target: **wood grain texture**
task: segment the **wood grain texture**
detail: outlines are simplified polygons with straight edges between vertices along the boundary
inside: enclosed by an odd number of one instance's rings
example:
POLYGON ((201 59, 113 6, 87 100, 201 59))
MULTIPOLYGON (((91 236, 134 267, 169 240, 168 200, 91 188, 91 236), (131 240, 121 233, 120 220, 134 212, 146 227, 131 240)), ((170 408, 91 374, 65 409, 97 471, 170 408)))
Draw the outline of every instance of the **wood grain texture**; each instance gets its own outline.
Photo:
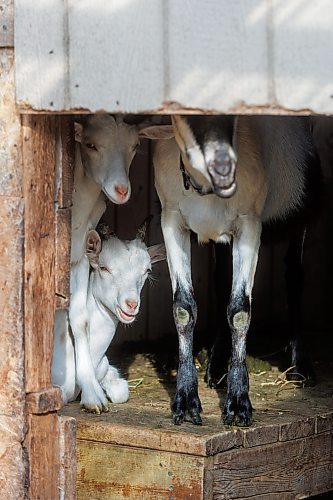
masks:
POLYGON ((74 130, 73 119, 70 117, 58 117, 57 122, 56 161, 56 177, 55 182, 56 198, 55 205, 56 209, 55 222, 56 227, 55 244, 55 277, 56 309, 63 309, 69 307, 70 291, 70 262, 71 240, 71 214, 75 153, 74 130))
POLYGON ((62 416, 58 416, 59 425, 60 447, 60 465, 59 488, 59 500, 76 500, 76 475, 77 471, 76 462, 76 422, 74 418, 62 416))
POLYGON ((50 412, 58 410, 62 407, 62 397, 60 389, 56 387, 51 387, 36 393, 28 393, 26 400, 26 409, 28 413, 37 414, 41 414, 50 412))
POLYGON ((23 122, 23 149, 25 216, 25 352, 26 392, 37 392, 46 387, 51 386, 51 365, 53 345, 53 329, 55 302, 55 254, 54 250, 55 234, 54 191, 55 177, 55 119, 48 117, 35 117, 25 116, 23 122))
POLYGON ((20 117, 16 111, 15 106, 14 60, 14 50, 0 49, 0 151, 0 197, 1 195, 22 197, 22 181, 21 144, 21 138, 20 117))
POLYGON ((197 457, 185 456, 180 453, 170 453, 115 446, 78 440, 78 499, 100 499, 111 498, 115 500, 126 498, 130 498, 134 500, 150 498, 160 500, 171 497, 177 499, 198 499, 203 498, 203 473, 204 459, 197 457))
MULTIPOLYGON (((14 97, 15 93, 14 80, 13 49, 0 49, 0 232, 1 236, 0 255, 0 389, 0 494, 1 498, 23 498, 25 491, 25 480, 27 464, 22 444, 25 432, 24 352, 24 333, 23 274, 24 258, 23 233, 24 223, 24 203, 21 195, 22 167, 19 149, 21 133, 19 117, 16 110, 14 97)), ((2 7, 7 8, 7 2, 2 7)))
POLYGON ((13 47, 14 43, 14 0, 2 0, 0 7, 0 47, 13 47))
POLYGON ((50 413, 42 415, 28 415, 28 432, 26 441, 26 445, 29 455, 29 489, 28 498, 44 500, 45 499, 59 499, 59 483, 60 461, 59 436, 58 419, 57 413, 50 413))
POLYGON ((70 260, 71 238, 71 209, 64 209, 56 208, 55 227, 56 225, 55 232, 55 279, 56 309, 63 309, 69 307, 70 293, 70 260))
MULTIPOLYGON (((23 298, 23 218, 24 206, 21 198, 0 196, 1 245, 0 250, 0 303, 1 309, 0 322, 1 340, 0 363, 0 459, 1 463, 0 474, 0 489, 2 498, 22 498, 24 490, 25 470, 25 462, 22 445, 24 437, 25 419, 24 407, 25 403, 24 382, 24 359, 23 336, 24 329, 23 298)), ((1 171, 4 166, 0 161, 1 171)))
POLYGON ((272 445, 244 450, 237 450, 217 455, 214 459, 214 499, 231 498, 237 499, 256 498, 284 498, 288 499, 301 498, 331 490, 333 486, 332 467, 333 454, 332 450, 333 434, 328 433, 283 443, 277 443, 272 445))

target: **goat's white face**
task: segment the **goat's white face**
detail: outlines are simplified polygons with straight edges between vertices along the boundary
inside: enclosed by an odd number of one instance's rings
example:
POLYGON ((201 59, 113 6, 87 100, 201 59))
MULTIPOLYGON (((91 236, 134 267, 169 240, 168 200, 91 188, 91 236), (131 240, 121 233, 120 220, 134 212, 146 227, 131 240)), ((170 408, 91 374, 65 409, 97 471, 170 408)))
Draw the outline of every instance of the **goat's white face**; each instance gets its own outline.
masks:
POLYGON ((105 308, 107 312, 111 311, 121 322, 128 324, 134 321, 139 311, 141 290, 150 272, 153 263, 165 259, 165 250, 164 245, 154 245, 148 249, 140 238, 130 241, 123 241, 112 236, 107 240, 101 241, 97 232, 93 230, 87 234, 86 252, 93 271, 92 292, 96 300, 105 308))
POLYGON ((128 125, 119 117, 115 118, 107 114, 101 115, 92 115, 88 117, 83 125, 79 123, 75 123, 75 138, 80 144, 81 157, 85 173, 98 184, 109 199, 116 204, 122 204, 128 201, 131 193, 131 188, 129 178, 129 171, 132 160, 139 144, 139 135, 138 128, 134 125, 128 125))
POLYGON ((224 116, 187 116, 173 115, 172 120, 175 133, 175 138, 180 149, 185 162, 200 173, 210 184, 214 193, 219 196, 224 197, 229 197, 233 195, 236 189, 235 172, 237 158, 234 148, 234 117, 224 116))

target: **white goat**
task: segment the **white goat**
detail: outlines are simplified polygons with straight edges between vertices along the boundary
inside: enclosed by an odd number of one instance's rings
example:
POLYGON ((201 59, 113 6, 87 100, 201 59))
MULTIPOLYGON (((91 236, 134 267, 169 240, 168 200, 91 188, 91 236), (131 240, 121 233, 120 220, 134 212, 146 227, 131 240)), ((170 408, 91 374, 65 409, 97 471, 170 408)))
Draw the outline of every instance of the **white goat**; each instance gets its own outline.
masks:
MULTIPOLYGON (((107 114, 89 115, 83 123, 75 123, 75 138, 76 142, 72 220, 71 272, 70 281, 71 296, 69 312, 69 320, 75 343, 76 369, 76 376, 80 386, 84 387, 87 380, 87 373, 91 373, 92 369, 87 340, 87 329, 88 319, 86 302, 89 274, 89 264, 85 252, 85 242, 87 233, 90 229, 94 229, 106 209, 105 196, 117 204, 123 204, 129 199, 131 191, 129 176, 129 168, 139 143, 139 137, 145 134, 145 126, 128 125, 120 116, 116 118, 107 114)), ((62 312, 56 312, 56 323, 61 330, 66 331, 66 314, 62 312), (59 326, 60 321, 64 322, 63 327, 59 326)))
POLYGON ((161 260, 165 259, 165 248, 163 244, 147 248, 143 241, 145 228, 140 228, 136 239, 129 241, 122 241, 113 236, 109 236, 107 240, 101 241, 99 234, 94 230, 89 231, 86 240, 86 254, 91 267, 88 289, 87 302, 87 312, 89 319, 87 327, 87 348, 90 361, 85 367, 83 384, 75 374, 75 346, 70 331, 69 323, 66 311, 61 311, 60 321, 56 321, 55 336, 55 344, 52 371, 53 384, 61 386, 64 402, 73 401, 81 390, 81 403, 86 410, 99 414, 103 411, 108 411, 107 400, 117 403, 125 402, 128 398, 128 386, 127 381, 121 378, 116 368, 110 366, 105 353, 112 340, 119 321, 126 324, 130 324, 135 320, 140 308, 140 293, 151 269, 152 264, 161 260))
POLYGON ((162 206, 162 226, 174 297, 174 316, 179 338, 179 364, 176 393, 173 403, 174 423, 181 424, 187 412, 194 424, 201 424, 201 405, 198 395, 197 376, 192 354, 193 332, 197 315, 197 308, 192 290, 190 252, 190 229, 196 233, 200 242, 214 241, 220 243, 228 243, 233 239, 233 272, 232 291, 227 313, 232 336, 232 350, 228 381, 228 390, 224 408, 224 420, 226 424, 250 425, 252 415, 252 408, 248 393, 248 375, 245 361, 246 353, 246 338, 250 322, 251 310, 251 296, 259 249, 262 222, 282 218, 299 209, 304 201, 307 177, 315 161, 315 153, 307 120, 299 117, 242 116, 235 119, 231 117, 173 117, 176 140, 158 141, 154 158, 156 186, 162 206), (229 199, 221 198, 233 194, 229 199))

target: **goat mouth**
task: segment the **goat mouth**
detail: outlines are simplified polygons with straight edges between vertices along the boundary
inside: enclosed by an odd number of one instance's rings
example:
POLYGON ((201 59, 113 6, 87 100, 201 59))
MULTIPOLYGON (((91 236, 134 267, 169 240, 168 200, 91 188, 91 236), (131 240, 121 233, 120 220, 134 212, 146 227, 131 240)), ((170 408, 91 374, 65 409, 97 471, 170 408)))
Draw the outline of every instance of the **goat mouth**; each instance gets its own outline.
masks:
POLYGON ((232 196, 236 191, 237 186, 235 181, 230 186, 226 187, 221 187, 214 185, 213 186, 214 193, 220 197, 224 198, 228 198, 232 196))
POLYGON ((131 315, 127 313, 120 308, 120 306, 116 306, 117 314, 118 312, 118 317, 123 323, 127 323, 127 324, 131 323, 135 320, 136 316, 135 314, 133 315, 131 315))

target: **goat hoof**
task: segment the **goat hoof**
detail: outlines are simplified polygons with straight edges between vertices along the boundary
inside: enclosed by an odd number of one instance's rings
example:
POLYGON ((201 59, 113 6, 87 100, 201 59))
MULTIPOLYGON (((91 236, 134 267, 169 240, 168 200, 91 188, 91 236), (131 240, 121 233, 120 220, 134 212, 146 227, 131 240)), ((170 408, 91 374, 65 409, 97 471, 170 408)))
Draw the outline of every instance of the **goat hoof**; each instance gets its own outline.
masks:
POLYGON ((177 415, 173 415, 173 421, 175 425, 181 425, 184 420, 184 414, 179 414, 177 415))
POLYGON ((235 425, 241 427, 247 427, 251 425, 252 421, 252 406, 249 398, 247 394, 242 396, 243 397, 238 399, 228 396, 226 400, 223 413, 224 413, 223 421, 224 425, 235 425))
POLYGON ((203 426, 202 425, 202 420, 200 415, 196 413, 197 414, 191 414, 190 418, 192 423, 195 425, 203 426))
POLYGON ((99 415, 102 413, 102 409, 96 404, 83 404, 83 409, 87 412, 92 413, 98 415, 99 415))
POLYGON ((302 361, 297 364, 293 369, 287 372, 286 377, 288 381, 293 381, 299 387, 307 387, 316 385, 316 379, 313 368, 311 362, 307 361, 302 361))

